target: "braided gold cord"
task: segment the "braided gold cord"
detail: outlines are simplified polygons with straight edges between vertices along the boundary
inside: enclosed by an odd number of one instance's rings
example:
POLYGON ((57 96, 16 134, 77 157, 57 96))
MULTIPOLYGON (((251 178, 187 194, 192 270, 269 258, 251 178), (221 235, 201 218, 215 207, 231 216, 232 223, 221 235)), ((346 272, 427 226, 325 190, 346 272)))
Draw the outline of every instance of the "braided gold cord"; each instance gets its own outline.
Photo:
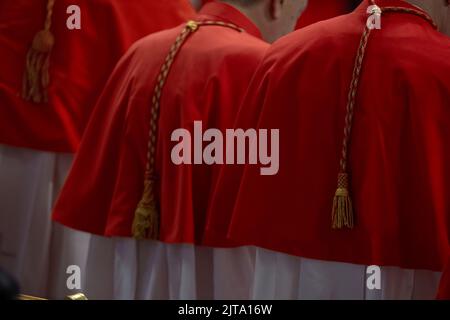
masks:
POLYGON ((202 26, 220 26, 230 28, 240 32, 244 30, 233 24, 220 21, 208 21, 199 22, 193 21, 189 21, 175 40, 168 53, 157 77, 152 100, 152 105, 150 119, 150 124, 147 149, 147 158, 144 182, 144 189, 142 197, 136 209, 132 227, 132 235, 137 239, 145 239, 143 238, 156 239, 159 237, 159 211, 157 206, 156 191, 156 185, 157 178, 155 170, 158 125, 161 101, 162 91, 164 87, 171 68, 176 57, 186 40, 202 26))
MULTIPOLYGON (((333 202, 332 215, 332 229, 353 228, 355 220, 353 206, 349 189, 348 159, 349 151, 356 99, 364 59, 369 38, 371 34, 372 30, 366 25, 359 44, 356 57, 351 81, 349 91, 346 110, 344 130, 340 163, 340 171, 338 175, 338 179, 337 188, 333 202)), ((380 13, 403 13, 416 15, 426 20, 436 28, 438 28, 430 16, 418 10, 414 9, 398 7, 382 7, 380 13)), ((374 0, 370 0, 370 5, 376 5, 374 0)))
POLYGON ((56 0, 48 0, 47 3, 47 13, 44 28, 46 30, 51 30, 53 11, 55 3, 56 0))

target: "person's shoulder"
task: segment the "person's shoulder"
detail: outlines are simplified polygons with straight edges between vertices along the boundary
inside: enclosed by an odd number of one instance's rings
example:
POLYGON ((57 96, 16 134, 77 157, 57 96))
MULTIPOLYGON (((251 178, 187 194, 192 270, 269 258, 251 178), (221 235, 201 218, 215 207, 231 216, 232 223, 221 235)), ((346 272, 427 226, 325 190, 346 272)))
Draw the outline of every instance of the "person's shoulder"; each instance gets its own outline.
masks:
MULTIPOLYGON (((448 71, 450 66, 450 38, 430 27, 426 27, 422 24, 411 24, 407 25, 397 23, 385 26, 382 30, 373 30, 369 38, 366 53, 369 59, 374 58, 383 62, 383 68, 387 71, 395 69, 410 72, 417 70, 431 75, 448 71), (440 70, 436 72, 430 72, 430 66, 439 66, 440 70)), ((282 65, 308 62, 318 63, 326 61, 348 59, 354 60, 365 26, 363 21, 355 14, 348 14, 320 22, 294 32, 275 42, 266 55, 263 64, 267 66, 282 65)))
POLYGON ((228 28, 212 28, 204 27, 203 32, 199 31, 198 34, 194 34, 192 39, 185 47, 185 55, 194 55, 197 59, 201 57, 202 61, 218 67, 216 68, 235 68, 236 66, 245 70, 251 70, 255 68, 255 65, 259 63, 270 46, 268 43, 257 37, 244 31, 240 32, 234 29, 228 28))
POLYGON ((154 64, 158 64, 160 65, 169 52, 170 48, 174 43, 182 29, 181 25, 174 28, 161 31, 147 35, 133 43, 120 60, 119 65, 126 65, 128 70, 132 69, 136 69, 136 73, 142 73, 141 70, 145 73, 154 64))
POLYGON ((145 36, 138 40, 130 47, 129 51, 133 52, 152 51, 165 50, 160 46, 172 45, 175 41, 177 37, 181 32, 184 25, 183 24, 176 27, 149 34, 149 35, 145 36))
POLYGON ((260 38, 254 36, 245 32, 241 32, 233 34, 231 37, 228 44, 225 44, 227 50, 231 56, 237 57, 244 60, 253 60, 256 58, 262 58, 271 45, 260 38))
POLYGON ((238 31, 231 28, 209 29, 205 26, 202 38, 202 42, 205 41, 204 49, 213 48, 218 48, 228 55, 238 53, 244 56, 258 55, 267 50, 271 45, 261 38, 249 33, 245 31, 238 31))
POLYGON ((305 59, 312 57, 311 63, 320 63, 319 60, 328 59, 339 59, 344 56, 349 54, 349 50, 354 50, 356 55, 356 49, 355 45, 359 42, 363 29, 360 22, 355 15, 348 14, 319 22, 293 32, 276 41, 267 52, 264 59, 265 66, 282 65, 283 69, 286 65, 290 65, 298 63, 304 63, 305 59))
POLYGON ((383 62, 383 67, 388 71, 400 72, 404 75, 413 74, 423 77, 427 77, 448 79, 450 72, 450 38, 434 29, 416 26, 408 32, 403 32, 402 29, 395 30, 381 34, 373 39, 373 44, 369 49, 372 55, 383 62))
POLYGON ((273 44, 271 51, 286 51, 288 55, 290 51, 295 51, 300 48, 303 50, 325 49, 333 47, 344 47, 348 41, 353 41, 359 37, 363 30, 363 26, 361 26, 359 21, 352 13, 327 20, 321 21, 306 27, 297 30, 283 37, 273 44))

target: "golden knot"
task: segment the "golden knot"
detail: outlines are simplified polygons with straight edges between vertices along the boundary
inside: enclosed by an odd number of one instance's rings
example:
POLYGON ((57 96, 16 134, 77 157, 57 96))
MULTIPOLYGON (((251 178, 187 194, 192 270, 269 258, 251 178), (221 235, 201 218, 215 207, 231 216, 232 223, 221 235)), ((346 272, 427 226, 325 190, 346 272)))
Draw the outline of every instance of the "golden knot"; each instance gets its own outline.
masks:
POLYGON ((43 30, 39 32, 38 32, 33 40, 32 47, 35 50, 40 53, 49 53, 52 49, 54 45, 55 41, 55 39, 52 33, 48 30, 43 30))
POLYGON ((190 32, 194 32, 197 31, 198 27, 198 23, 192 20, 191 20, 187 22, 186 27, 190 29, 192 31, 190 32))

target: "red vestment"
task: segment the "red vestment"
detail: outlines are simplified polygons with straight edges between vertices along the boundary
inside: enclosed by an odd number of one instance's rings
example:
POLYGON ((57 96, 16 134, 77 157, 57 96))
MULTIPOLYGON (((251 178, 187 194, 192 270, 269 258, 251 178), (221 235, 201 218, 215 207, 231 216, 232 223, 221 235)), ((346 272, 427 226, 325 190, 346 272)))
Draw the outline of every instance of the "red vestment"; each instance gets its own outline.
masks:
POLYGON ((187 0, 156 1, 150 0, 141 1, 119 0, 57 0, 53 10, 51 30, 55 37, 55 44, 50 57, 50 82, 48 103, 37 104, 25 101, 20 96, 27 52, 36 33, 43 28, 46 14, 45 0, 35 1, 18 0, 14 1, 1 1, 0 9, 0 144, 57 152, 73 152, 77 150, 81 137, 97 98, 116 63, 133 42, 150 33, 175 26, 191 17, 195 13, 187 0), (70 5, 78 5, 81 11, 81 30, 69 30, 65 23, 71 14, 65 12, 70 5))
MULTIPOLYGON (((171 159, 171 150, 177 143, 171 141, 171 134, 176 129, 185 128, 192 132, 193 121, 202 121, 203 129, 216 128, 224 131, 234 123, 236 113, 252 76, 268 47, 261 39, 260 32, 252 22, 232 6, 220 3, 211 3, 204 6, 195 21, 220 21, 233 24, 243 29, 242 32, 223 26, 202 26, 188 38, 175 58, 162 93, 158 130, 156 161, 160 215, 160 240, 174 242, 201 243, 208 203, 219 167, 204 165, 174 165, 171 159)), ((88 232, 113 236, 131 236, 134 213, 143 191, 143 181, 146 161, 151 102, 157 76, 171 46, 185 25, 144 38, 131 48, 116 68, 99 101, 70 174, 54 210, 54 219, 70 227, 88 232)))
MULTIPOLYGON (((450 222, 450 110, 449 106, 450 96, 450 39, 440 33, 424 18, 408 13, 386 13, 382 15, 382 30, 373 30, 368 42, 357 94, 349 151, 350 189, 356 220, 354 229, 332 230, 331 215, 341 154, 347 99, 358 47, 368 16, 365 11, 370 3, 366 0, 351 14, 324 21, 305 29, 294 32, 273 45, 254 77, 236 124, 238 128, 280 128, 280 156, 279 173, 274 176, 260 176, 259 166, 228 166, 221 174, 211 209, 208 237, 213 242, 224 238, 227 234, 239 244, 254 245, 302 257, 367 265, 388 265, 414 269, 442 270, 447 258, 450 222)), ((415 8, 404 1, 394 0, 378 0, 379 7, 415 8)))

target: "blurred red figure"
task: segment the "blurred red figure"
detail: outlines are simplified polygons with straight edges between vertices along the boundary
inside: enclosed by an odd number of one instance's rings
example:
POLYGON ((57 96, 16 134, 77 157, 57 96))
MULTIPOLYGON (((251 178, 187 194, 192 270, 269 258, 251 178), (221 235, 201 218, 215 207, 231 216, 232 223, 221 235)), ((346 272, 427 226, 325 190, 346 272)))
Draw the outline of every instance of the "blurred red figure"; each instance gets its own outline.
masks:
MULTIPOLYGON (((14 1, 0 1, 0 175, 0 264, 19 278, 23 292, 46 297, 48 291, 47 272, 49 264, 51 230, 50 215, 52 206, 69 168, 96 100, 115 64, 133 42, 150 33, 175 26, 191 17, 194 12, 187 0, 156 1, 152 0, 130 1, 126 0, 18 0, 14 1)), ((82 243, 74 241, 71 245, 81 248, 82 243)))
POLYGON ((296 28, 298 29, 315 23, 320 21, 329 19, 334 17, 352 12, 361 1, 362 0, 309 0, 307 8, 301 16, 298 21, 296 28))

